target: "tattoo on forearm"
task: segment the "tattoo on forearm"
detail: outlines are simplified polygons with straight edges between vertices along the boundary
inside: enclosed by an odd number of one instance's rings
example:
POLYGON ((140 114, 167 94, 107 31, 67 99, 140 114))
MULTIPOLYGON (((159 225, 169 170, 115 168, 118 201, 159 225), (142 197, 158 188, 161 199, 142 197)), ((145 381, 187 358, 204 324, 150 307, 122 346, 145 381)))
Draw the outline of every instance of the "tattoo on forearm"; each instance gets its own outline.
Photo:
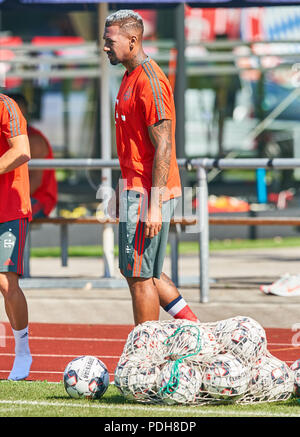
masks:
POLYGON ((172 140, 172 120, 163 120, 148 128, 149 132, 150 139, 156 150, 153 164, 152 179, 153 187, 157 187, 162 190, 166 185, 168 178, 170 167, 171 160, 172 140))

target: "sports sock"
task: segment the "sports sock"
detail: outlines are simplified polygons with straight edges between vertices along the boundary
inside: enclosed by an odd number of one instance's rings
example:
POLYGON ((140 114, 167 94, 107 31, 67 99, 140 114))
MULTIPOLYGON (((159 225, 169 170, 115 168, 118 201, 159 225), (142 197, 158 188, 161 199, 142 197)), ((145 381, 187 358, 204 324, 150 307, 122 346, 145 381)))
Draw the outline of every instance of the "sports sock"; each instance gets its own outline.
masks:
POLYGON ((179 296, 172 301, 167 305, 163 309, 170 314, 170 315, 176 319, 184 319, 196 322, 199 321, 195 314, 193 312, 187 304, 183 297, 179 296))
POLYGON ((21 330, 16 330, 12 329, 14 335, 15 341, 15 354, 16 354, 14 362, 13 367, 8 378, 12 380, 20 380, 24 379, 29 375, 32 359, 30 352, 29 346, 28 331, 28 327, 21 330))

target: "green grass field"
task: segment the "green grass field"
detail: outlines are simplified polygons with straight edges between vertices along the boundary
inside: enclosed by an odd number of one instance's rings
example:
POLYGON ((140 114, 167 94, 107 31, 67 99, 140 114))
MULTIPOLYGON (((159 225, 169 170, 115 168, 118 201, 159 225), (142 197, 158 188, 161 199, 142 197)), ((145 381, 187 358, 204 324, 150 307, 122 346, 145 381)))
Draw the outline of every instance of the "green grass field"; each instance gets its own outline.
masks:
POLYGON ((101 400, 71 399, 66 393, 62 382, 57 383, 22 381, 17 382, 9 381, 0 381, 0 417, 126 417, 165 417, 173 418, 196 417, 295 417, 300 416, 300 402, 295 398, 286 401, 248 405, 229 404, 200 406, 182 406, 152 405, 130 402, 122 397, 115 386, 111 384, 101 400))
MULTIPOLYGON (((259 239, 255 240, 241 239, 235 239, 215 240, 211 241, 209 246, 210 251, 225 250, 230 250, 266 248, 300 247, 300 238, 290 237, 281 238, 280 236, 272 239, 259 239)), ((94 257, 103 256, 103 250, 102 246, 70 246, 67 254, 71 257, 89 256, 94 257)), ((31 248, 31 257, 60 257, 60 247, 43 247, 41 248, 31 248)), ((179 254, 182 255, 197 254, 199 245, 196 241, 187 242, 183 241, 179 243, 179 254)), ((115 255, 119 254, 117 246, 115 248, 115 255)), ((170 254, 170 245, 167 249, 167 254, 170 254)))

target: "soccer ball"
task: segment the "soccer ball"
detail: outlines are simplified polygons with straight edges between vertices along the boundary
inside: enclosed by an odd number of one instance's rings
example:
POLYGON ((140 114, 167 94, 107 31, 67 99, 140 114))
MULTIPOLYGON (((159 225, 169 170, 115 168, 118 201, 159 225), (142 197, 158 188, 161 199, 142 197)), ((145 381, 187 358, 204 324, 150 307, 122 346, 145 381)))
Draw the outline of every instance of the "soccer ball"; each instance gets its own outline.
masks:
POLYGON ((228 351, 242 360, 246 363, 250 362, 255 363, 266 351, 267 340, 265 332, 261 325, 253 319, 248 317, 239 316, 228 319, 218 322, 215 333, 218 340, 223 346, 225 351, 228 351))
POLYGON ((194 360, 197 362, 203 362, 210 361, 212 357, 220 353, 221 349, 219 344, 216 339, 216 338, 213 333, 209 328, 204 328, 202 325, 200 333, 201 341, 201 346, 200 350, 196 356, 192 356, 190 360, 194 360))
POLYGON ((174 361, 170 361, 165 364, 161 370, 157 380, 158 396, 162 402, 169 405, 180 404, 192 404, 196 402, 196 399, 201 389, 202 381, 202 376, 199 370, 185 363, 181 362, 177 366, 174 361))
POLYGON ((142 360, 139 360, 137 356, 129 358, 122 356, 115 370, 114 378, 115 384, 121 393, 129 400, 134 400, 144 402, 156 400, 157 388, 157 380, 160 370, 159 366, 153 363, 142 360))
POLYGON ((212 397, 222 399, 233 399, 241 396, 247 391, 250 381, 249 369, 244 365, 240 359, 229 353, 217 355, 214 360, 205 367, 203 377, 203 391, 207 391, 212 397))
POLYGON ((300 397, 300 359, 297 359, 290 367, 294 374, 294 394, 296 397, 300 397))
POLYGON ((117 365, 114 372, 114 383, 115 385, 119 390, 122 394, 122 387, 125 382, 127 386, 127 382, 125 379, 127 375, 126 374, 124 369, 130 360, 128 359, 126 355, 121 355, 121 356, 117 365))
POLYGON ((66 367, 64 371, 63 378, 64 386, 66 391, 71 398, 75 398, 77 399, 83 397, 93 399, 100 399, 106 391, 109 385, 109 374, 106 365, 99 359, 93 356, 81 356, 72 360, 66 367))
POLYGON ((241 316, 235 316, 237 317, 233 317, 226 319, 218 321, 215 326, 213 332, 215 336, 217 341, 219 342, 223 349, 222 351, 223 353, 227 351, 227 349, 231 342, 231 334, 234 330, 238 328, 240 322, 241 316))
POLYGON ((286 364, 286 363, 271 355, 266 355, 260 359, 256 366, 253 367, 252 374, 253 374, 250 387, 250 392, 254 397, 269 401, 274 400, 283 400, 289 397, 293 391, 294 381, 292 372, 286 364))
POLYGON ((142 355, 148 358, 153 356, 161 359, 164 356, 166 347, 165 347, 164 343, 167 337, 167 335, 162 328, 161 323, 154 321, 145 322, 136 326, 129 334, 123 351, 123 355, 131 356, 135 354, 142 355))
POLYGON ((169 348, 168 352, 170 359, 175 360, 193 354, 197 353, 200 349, 201 345, 200 330, 199 326, 193 323, 185 321, 185 323, 181 323, 173 333, 171 336, 169 336, 166 343, 169 348))
POLYGON ((171 337, 169 337, 166 344, 169 346, 169 358, 173 360, 179 359, 184 357, 188 362, 195 362, 204 361, 219 352, 219 346, 213 333, 208 329, 196 323, 185 321, 187 322, 181 324, 171 337))

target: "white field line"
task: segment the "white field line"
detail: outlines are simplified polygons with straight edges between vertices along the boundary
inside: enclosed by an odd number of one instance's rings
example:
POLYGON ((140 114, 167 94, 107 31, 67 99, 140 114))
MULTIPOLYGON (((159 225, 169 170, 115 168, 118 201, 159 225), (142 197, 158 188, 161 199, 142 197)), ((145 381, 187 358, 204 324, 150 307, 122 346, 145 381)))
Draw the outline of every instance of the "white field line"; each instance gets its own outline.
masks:
MULTIPOLYGON (((61 384, 62 382, 62 380, 58 381, 48 381, 30 380, 26 380, 26 384, 30 384, 35 383, 37 384, 46 382, 48 384, 61 384)), ((13 382, 9 380, 0 380, 0 384, 7 383, 11 384, 13 382)), ((110 381, 109 384, 110 385, 115 385, 114 381, 110 381)))
MULTIPOLYGON (((44 381, 26 380, 26 384, 35 383, 44 383, 44 381)), ((57 385, 62 383, 62 381, 45 381, 48 384, 55 384, 57 385)), ((10 384, 13 382, 10 380, 6 380, 2 379, 4 380, 0 380, 0 384, 2 384, 6 383, 10 384)), ((111 382, 110 384, 112 384, 111 382)))
MULTIPOLYGON (((54 337, 34 336, 29 336, 30 341, 35 340, 41 340, 52 341, 50 340, 57 341, 75 341, 96 342, 125 342, 127 338, 122 339, 102 338, 94 338, 74 337, 54 337)), ((14 337, 9 335, 2 335, 1 334, 0 339, 14 339, 14 337)))
POLYGON ((293 346, 293 344, 291 343, 278 343, 268 342, 268 344, 267 342, 268 346, 293 346))
MULTIPOLYGON (((63 370, 30 370, 30 375, 34 374, 32 373, 37 373, 37 374, 41 373, 45 373, 62 374, 63 372, 63 370)), ((0 372, 1 373, 5 373, 10 372, 10 369, 5 370, 1 369, 0 372)), ((112 373, 109 374, 112 375, 112 373)))
MULTIPOLYGON (((62 371, 47 370, 41 371, 38 370, 34 371, 30 371, 30 375, 35 374, 47 374, 45 373, 54 374, 61 374, 64 372, 62 371)), ((1 368, 0 373, 9 373, 10 371, 10 369, 4 370, 2 369, 1 368)))
MULTIPOLYGON (((52 354, 34 354, 33 352, 32 357, 40 357, 59 358, 75 358, 78 356, 76 355, 72 355, 52 354)), ((107 355, 108 356, 102 355, 97 355, 98 358, 103 359, 118 359, 121 357, 112 355, 113 356, 107 355)), ((3 353, 1 354, 0 355, 0 359, 1 357, 2 356, 15 356, 15 354, 13 353, 3 353)), ((284 360, 288 363, 292 363, 294 361, 292 360, 284 360)), ((1 369, 0 372, 2 371, 1 369)))
MULTIPOLYGON (((138 412, 136 411, 155 412, 165 412, 174 413, 178 412, 187 413, 196 413, 205 416, 209 414, 220 416, 255 416, 272 417, 276 416, 287 417, 291 417, 291 414, 279 413, 272 413, 268 411, 264 411, 260 413, 245 411, 246 412, 231 410, 226 408, 217 410, 211 409, 206 409, 201 412, 201 406, 188 407, 169 407, 150 405, 124 405, 122 404, 114 406, 119 410, 138 412)), ((81 408, 104 410, 112 410, 113 406, 100 403, 98 404, 88 404, 72 402, 52 402, 46 401, 8 400, 0 400, 0 405, 10 405, 18 407, 36 406, 74 408, 76 407, 81 408)), ((298 416, 296 413, 294 416, 298 416)))
MULTIPOLYGON (((64 372, 63 371, 62 369, 61 371, 55 370, 30 370, 30 372, 29 377, 33 375, 60 375, 62 376, 64 372)), ((11 368, 6 370, 0 370, 0 374, 3 373, 10 373, 11 368)), ((114 372, 110 373, 109 374, 110 377, 114 377, 116 375, 113 373, 114 372)), ((1 379, 0 381, 1 383, 6 380, 3 380, 1 379)), ((41 382, 39 381, 32 381, 32 382, 41 382)), ((31 381, 28 381, 26 379, 26 382, 31 382, 31 381)), ((48 380, 47 382, 49 382, 48 380)))
MULTIPOLYGON (((60 358, 75 358, 79 355, 73 354, 69 355, 59 354, 39 354, 31 353, 32 357, 41 357, 60 358)), ((117 359, 121 358, 119 356, 109 355, 98 355, 97 353, 97 357, 105 359, 117 359)), ((0 353, 0 358, 3 356, 15 356, 15 354, 13 353, 0 353)))
POLYGON ((295 345, 292 343, 267 343, 268 347, 281 346, 289 347, 290 345, 290 347, 299 348, 300 345, 299 344, 295 345))
MULTIPOLYGON (((115 339, 113 338, 96 338, 74 337, 57 337, 35 336, 29 336, 30 341, 31 340, 62 341, 76 341, 105 342, 125 342, 127 339, 127 337, 122 339, 122 338, 115 339)), ((291 343, 286 343, 268 342, 268 346, 291 346, 298 347, 296 346, 295 346, 291 343)), ((0 339, 14 339, 14 337, 10 335, 0 335, 0 339)))

